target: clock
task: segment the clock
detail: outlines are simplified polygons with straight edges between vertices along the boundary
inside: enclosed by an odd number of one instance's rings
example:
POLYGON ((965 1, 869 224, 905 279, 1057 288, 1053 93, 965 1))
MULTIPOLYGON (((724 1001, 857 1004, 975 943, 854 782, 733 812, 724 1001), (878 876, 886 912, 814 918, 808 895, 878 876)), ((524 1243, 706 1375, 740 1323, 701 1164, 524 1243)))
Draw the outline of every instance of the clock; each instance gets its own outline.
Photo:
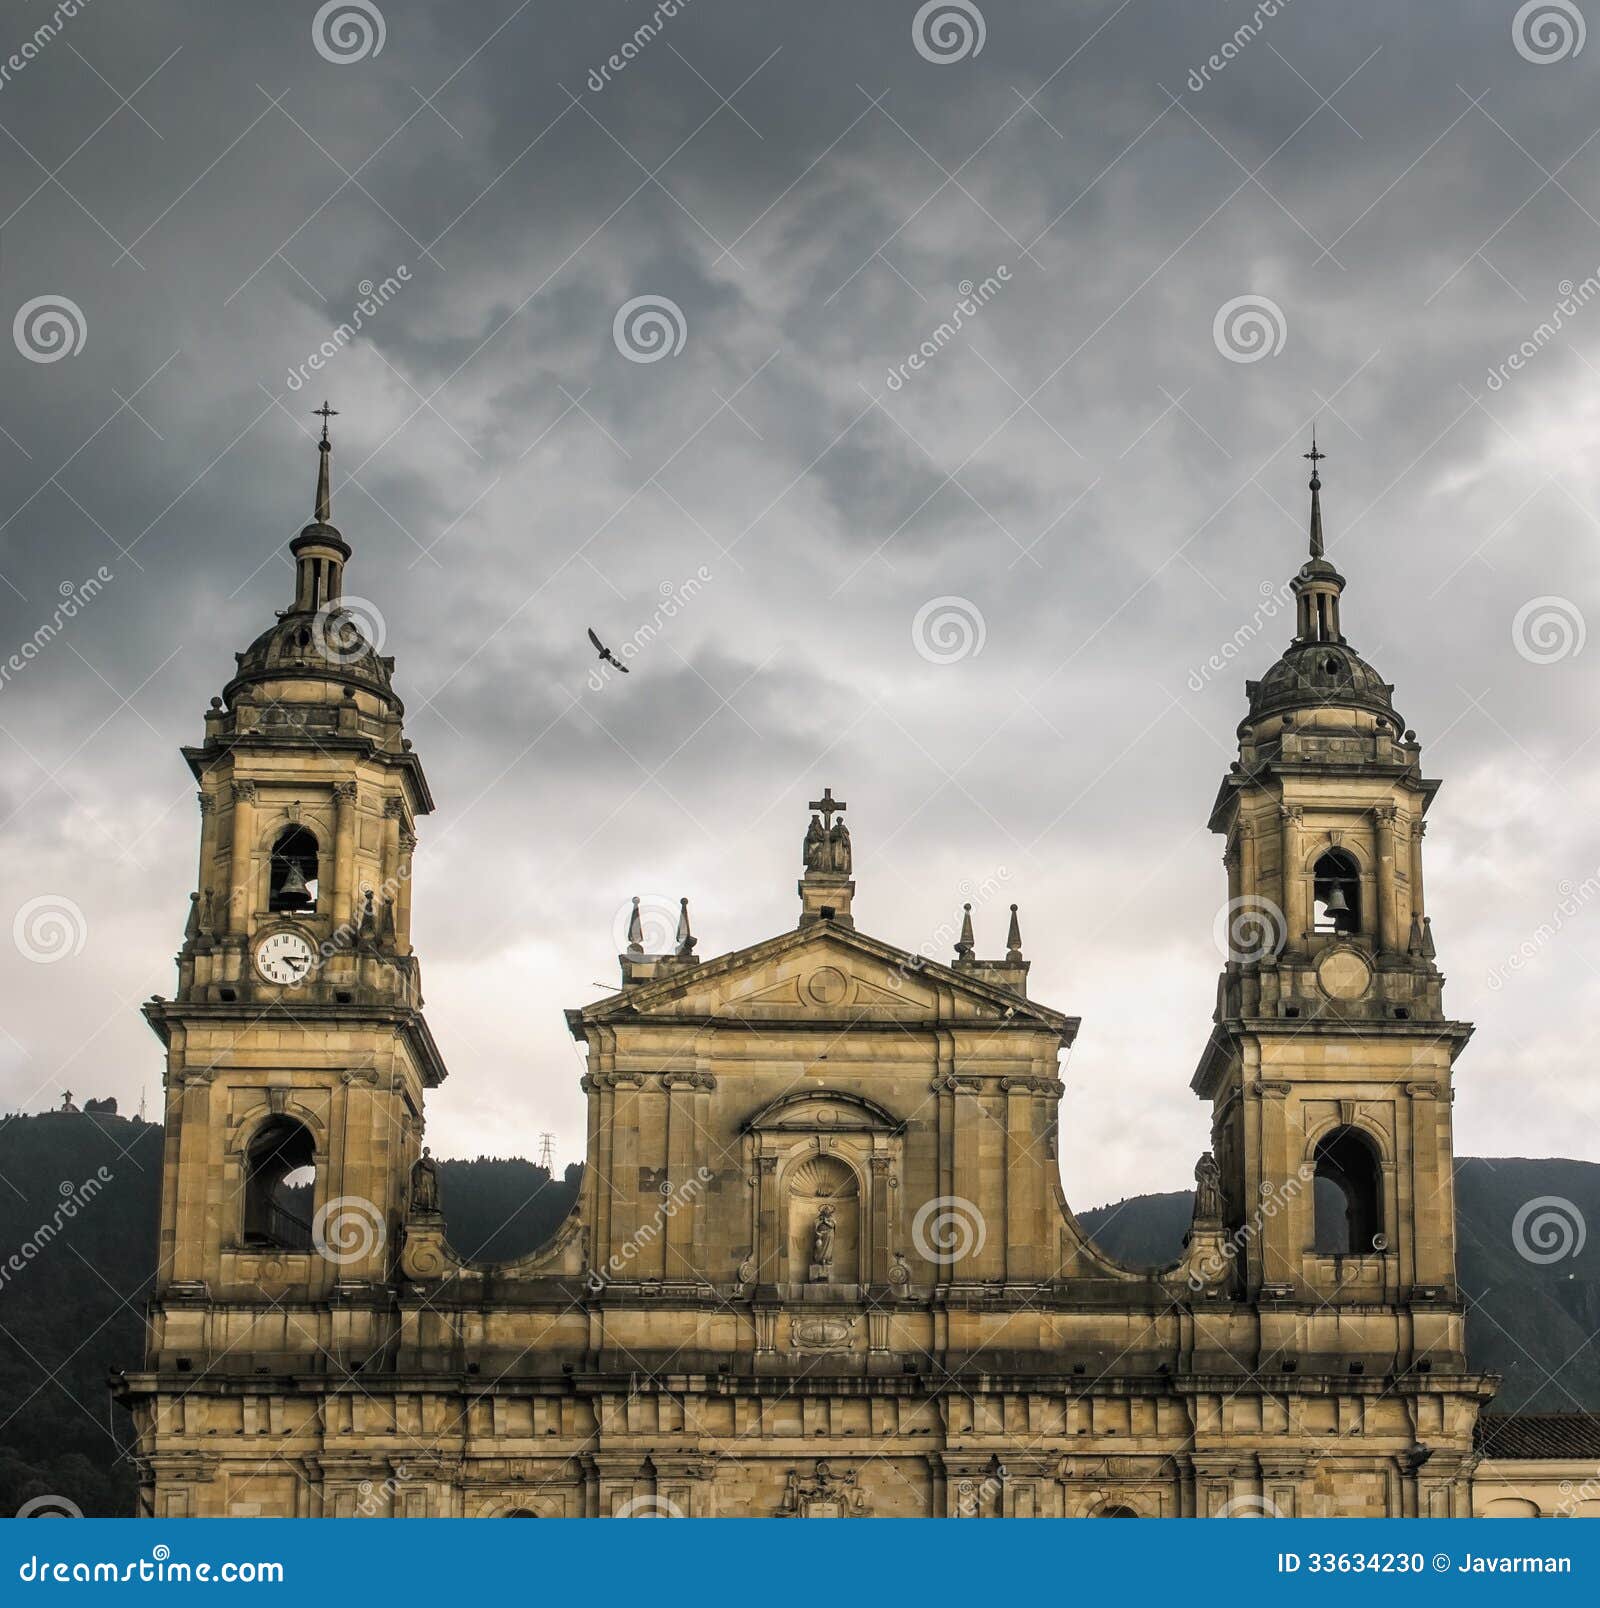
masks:
POLYGON ((299 932, 280 930, 267 936, 257 945, 254 956, 257 969, 266 981, 285 986, 297 986, 309 976, 315 955, 312 945, 299 932))

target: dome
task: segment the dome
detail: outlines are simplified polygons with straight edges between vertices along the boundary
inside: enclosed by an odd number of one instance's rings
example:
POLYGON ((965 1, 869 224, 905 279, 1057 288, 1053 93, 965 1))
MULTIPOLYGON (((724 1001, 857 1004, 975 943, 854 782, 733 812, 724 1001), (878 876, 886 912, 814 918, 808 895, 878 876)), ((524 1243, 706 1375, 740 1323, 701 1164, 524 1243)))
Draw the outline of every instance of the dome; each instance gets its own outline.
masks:
POLYGON ((1260 680, 1246 683, 1249 702, 1247 721, 1294 711, 1332 707, 1363 710, 1388 718, 1399 728, 1403 724, 1392 703, 1393 686, 1343 641, 1295 641, 1260 680))
POLYGON ((359 616, 336 602, 314 612, 291 610, 281 614, 275 624, 260 634, 238 658, 238 670, 224 692, 230 705, 241 688, 254 683, 287 679, 331 680, 373 692, 391 702, 395 701, 391 677, 393 661, 378 654, 359 616))

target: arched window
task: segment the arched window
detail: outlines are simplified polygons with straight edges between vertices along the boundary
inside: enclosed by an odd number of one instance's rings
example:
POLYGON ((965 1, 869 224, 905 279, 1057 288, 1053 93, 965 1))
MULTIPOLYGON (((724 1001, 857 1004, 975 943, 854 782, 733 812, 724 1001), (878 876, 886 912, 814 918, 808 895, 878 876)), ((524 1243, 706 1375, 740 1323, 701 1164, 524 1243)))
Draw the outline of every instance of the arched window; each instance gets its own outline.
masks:
POLYGON ((1135 1511, 1124 1505, 1112 1505, 1103 1508, 1093 1516, 1097 1518, 1108 1519, 1133 1519, 1139 1516, 1135 1511))
POLYGON ((1383 1249, 1381 1177, 1378 1157, 1370 1141, 1356 1129, 1344 1126, 1328 1134, 1317 1145, 1314 1157, 1315 1250, 1321 1255, 1365 1255, 1383 1249))
POLYGON ((518 1508, 505 1513, 502 1517, 512 1519, 537 1519, 539 1515, 526 1509, 518 1508))
POLYGON ((1361 930, 1361 889, 1359 869, 1353 857, 1343 849, 1331 849, 1318 859, 1313 869, 1313 893, 1316 904, 1315 931, 1327 933, 1355 933, 1361 930))
POLYGON ((316 905, 318 873, 318 843, 313 833, 303 826, 291 825, 280 834, 274 844, 271 856, 269 891, 269 911, 276 912, 310 910, 316 905))
POLYGON ((313 1197, 315 1178, 315 1147, 311 1133, 299 1123, 280 1115, 264 1123, 251 1141, 246 1157, 243 1239, 247 1246, 292 1251, 312 1250, 313 1197))

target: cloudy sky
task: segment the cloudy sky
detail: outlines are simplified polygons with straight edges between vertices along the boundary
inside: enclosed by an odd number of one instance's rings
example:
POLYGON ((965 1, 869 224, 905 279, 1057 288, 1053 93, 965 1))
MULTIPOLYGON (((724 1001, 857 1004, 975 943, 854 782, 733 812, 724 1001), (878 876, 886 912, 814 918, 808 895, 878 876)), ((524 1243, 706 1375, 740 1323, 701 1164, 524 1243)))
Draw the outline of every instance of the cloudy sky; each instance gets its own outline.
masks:
POLYGON ((430 1019, 452 1072, 429 1106, 430 1140, 441 1154, 581 1152, 580 1059, 560 1016, 615 981, 619 910, 688 894, 707 957, 791 927, 806 801, 825 783, 850 802, 862 926, 910 949, 934 942, 977 888, 979 952, 1002 949, 1006 904, 1020 903, 1035 996, 1085 1019, 1065 1077, 1063 1174, 1076 1205, 1186 1184, 1209 1119, 1186 1085, 1210 1025, 1224 875, 1206 820, 1244 695, 1291 634, 1271 595, 1303 558, 1308 430, 1319 419, 1330 550, 1348 577, 1345 629, 1388 678, 1444 789, 1429 820, 1430 904, 1452 1011, 1479 1024, 1457 1073, 1460 1152, 1600 1157, 1593 1020, 1600 1018, 1600 758, 1595 719, 1600 329, 1600 135, 1594 124, 1600 2, 1423 4, 1134 0, 787 6, 683 0, 670 18, 638 0, 358 4, 85 3, 73 18, 28 0, 4 16, 0 85, 0 646, 13 654, 101 567, 112 579, 0 687, 0 807, 5 847, 0 1106, 39 1110, 71 1090, 159 1104, 160 1056, 136 1003, 171 986, 199 833, 193 785, 179 756, 241 649, 291 596, 286 543, 311 512, 313 405, 336 406, 335 517, 355 549, 346 587, 376 610, 440 808, 422 824, 415 911, 430 1019), (629 651, 630 677, 594 687, 585 626, 629 651), (385 280, 392 292, 319 373, 305 365, 385 280), (41 962, 39 915, 65 906, 69 941, 41 962), (955 339, 933 337, 972 285, 955 339))

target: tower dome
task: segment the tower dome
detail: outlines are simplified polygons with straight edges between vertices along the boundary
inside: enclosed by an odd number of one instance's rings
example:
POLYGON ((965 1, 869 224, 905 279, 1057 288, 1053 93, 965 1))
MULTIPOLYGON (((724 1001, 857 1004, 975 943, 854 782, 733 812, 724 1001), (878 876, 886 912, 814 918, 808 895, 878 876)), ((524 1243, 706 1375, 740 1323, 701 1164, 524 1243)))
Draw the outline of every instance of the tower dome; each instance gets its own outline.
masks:
POLYGON ((1404 724, 1392 701, 1393 687, 1349 645, 1342 632, 1341 607, 1345 578, 1325 556, 1318 465, 1323 456, 1313 438, 1311 479, 1310 556, 1290 583, 1296 606, 1296 635, 1279 659, 1259 680, 1246 681, 1249 710, 1238 731, 1241 738, 1258 737, 1296 725, 1374 729, 1399 738, 1404 724))
POLYGON ((316 412, 323 420, 313 518, 289 544, 295 563, 295 593, 291 605, 237 657, 237 671, 224 689, 223 700, 230 709, 242 698, 268 702, 336 704, 348 696, 364 693, 376 699, 383 713, 399 718, 405 711, 391 684, 394 660, 379 653, 381 622, 343 604, 343 575, 352 550, 331 518, 331 445, 327 420, 338 413, 325 403, 316 412))

